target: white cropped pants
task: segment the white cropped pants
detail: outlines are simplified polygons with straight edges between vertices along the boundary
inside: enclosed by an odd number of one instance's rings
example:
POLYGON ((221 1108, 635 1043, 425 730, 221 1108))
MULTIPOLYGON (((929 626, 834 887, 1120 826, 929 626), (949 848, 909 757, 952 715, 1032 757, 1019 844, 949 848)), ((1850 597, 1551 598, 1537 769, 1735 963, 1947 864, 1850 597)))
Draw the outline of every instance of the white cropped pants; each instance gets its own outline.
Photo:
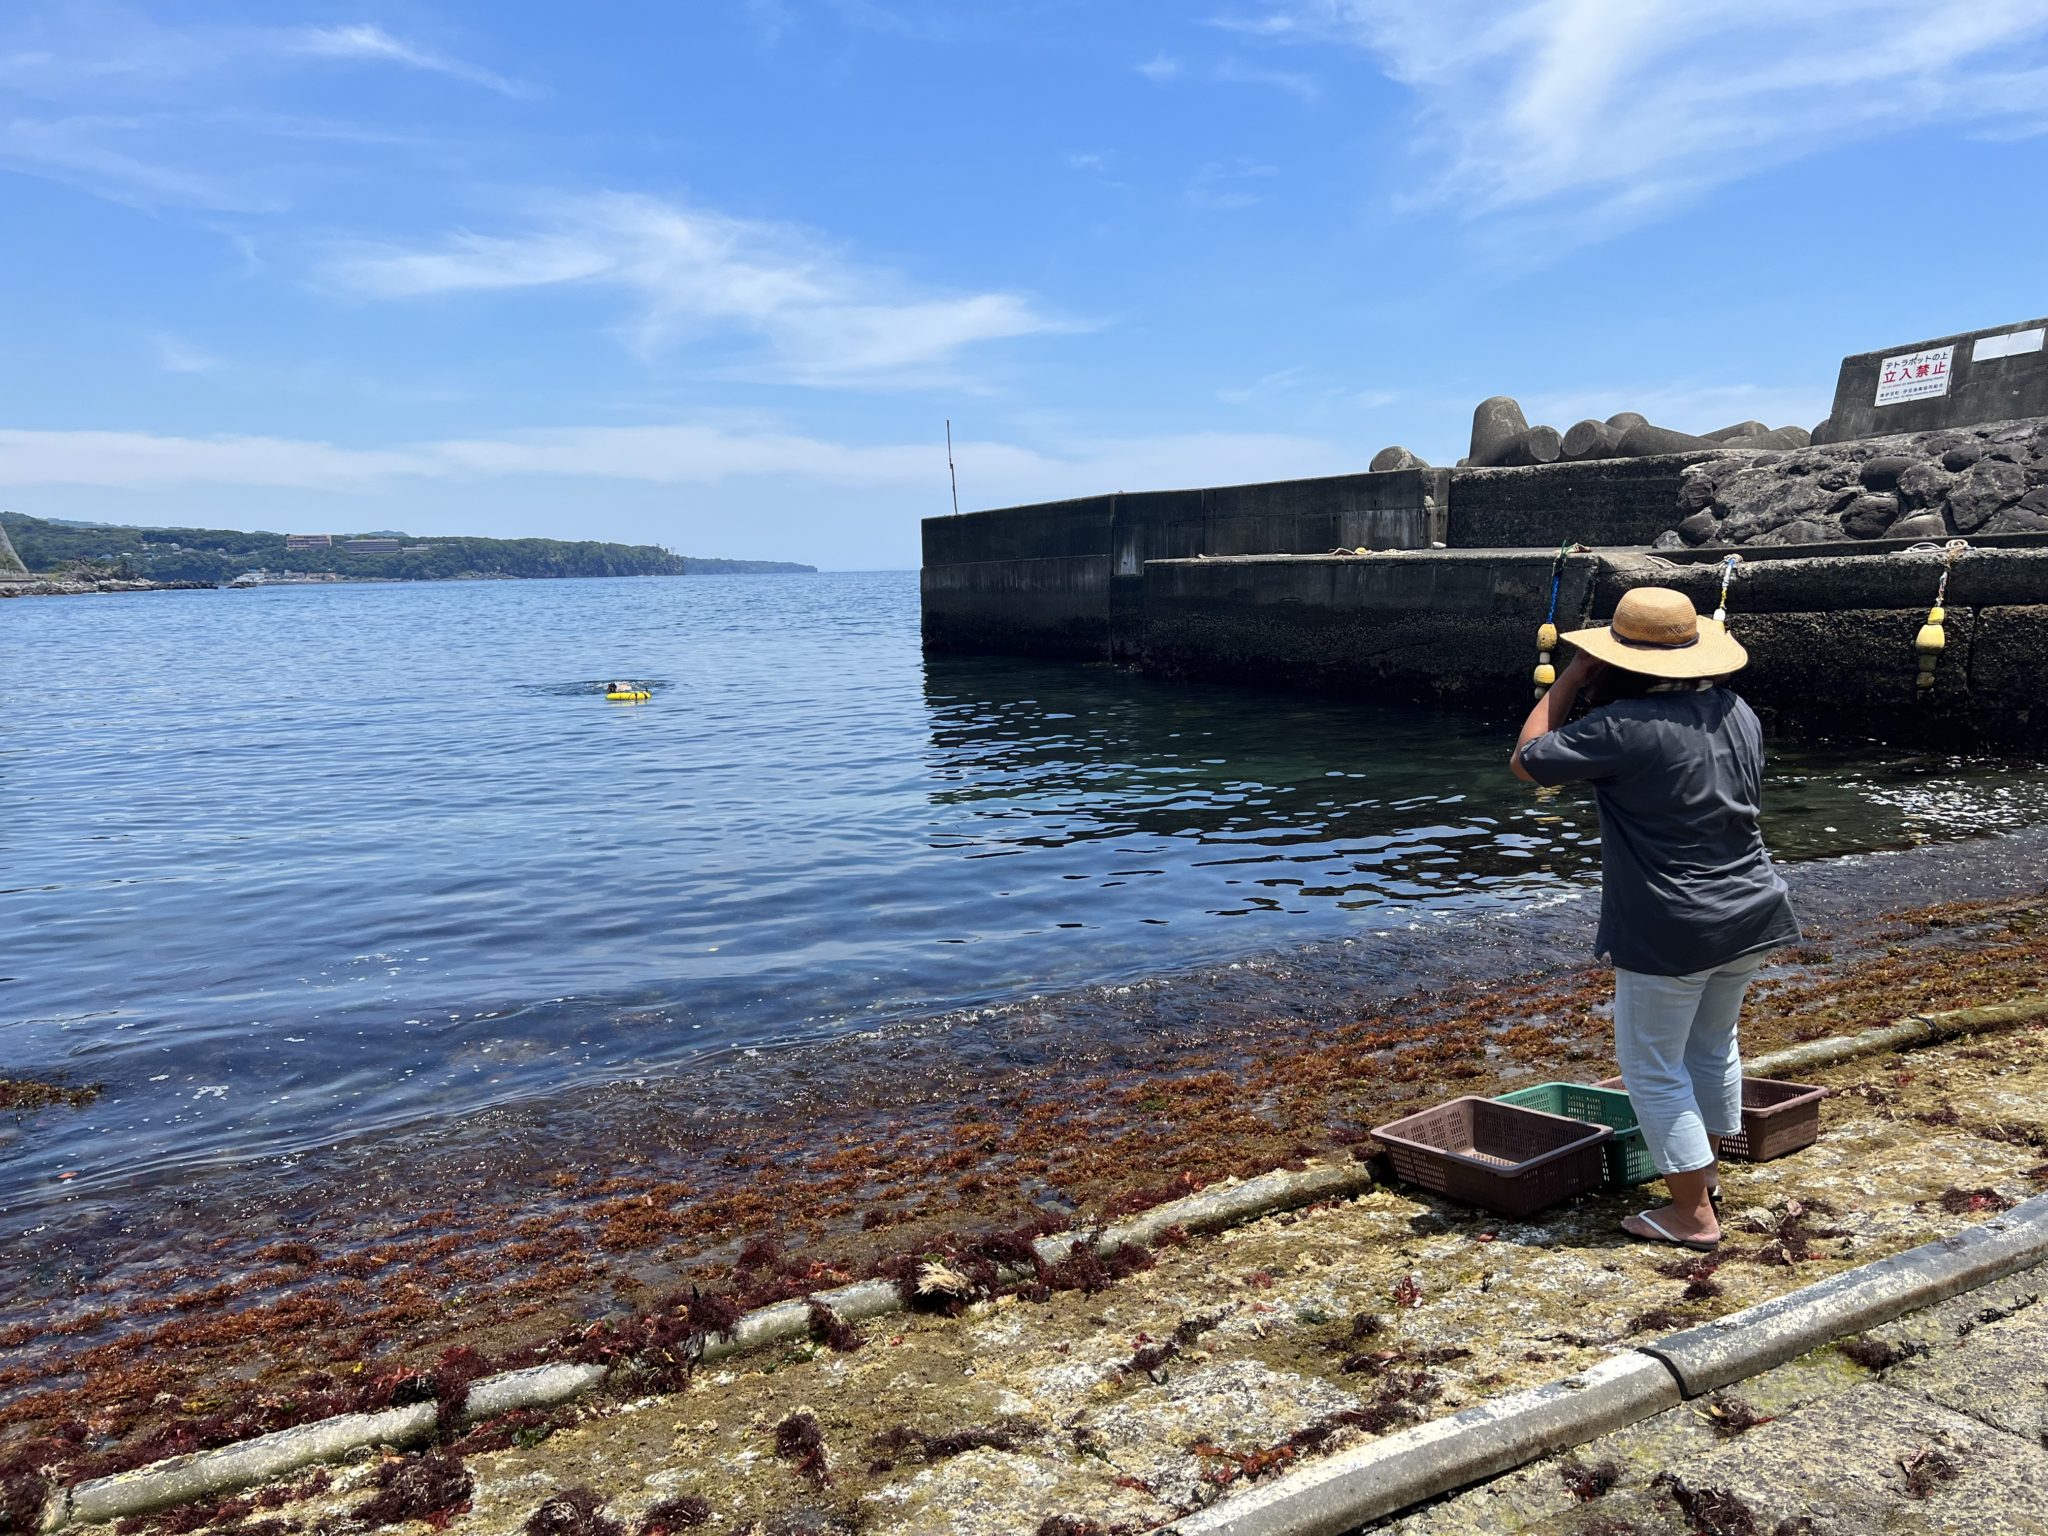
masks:
POLYGON ((1711 970, 1676 976, 1649 975, 1616 967, 1615 1031, 1618 1063, 1653 1161, 1662 1174, 1683 1173, 1705 1168, 1715 1159, 1708 1137, 1734 1134, 1741 1129, 1741 1064, 1736 1025, 1744 994, 1765 957, 1758 953, 1742 956, 1711 970))

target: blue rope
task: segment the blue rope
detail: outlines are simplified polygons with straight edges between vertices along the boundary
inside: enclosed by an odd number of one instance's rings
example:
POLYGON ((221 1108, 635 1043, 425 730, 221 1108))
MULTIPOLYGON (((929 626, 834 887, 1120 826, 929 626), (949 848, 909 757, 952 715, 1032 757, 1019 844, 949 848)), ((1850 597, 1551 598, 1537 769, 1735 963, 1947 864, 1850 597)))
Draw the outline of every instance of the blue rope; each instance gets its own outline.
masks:
POLYGON ((1571 546, 1569 542, 1561 545, 1553 567, 1553 582, 1546 622, 1554 624, 1563 567, 1571 546))

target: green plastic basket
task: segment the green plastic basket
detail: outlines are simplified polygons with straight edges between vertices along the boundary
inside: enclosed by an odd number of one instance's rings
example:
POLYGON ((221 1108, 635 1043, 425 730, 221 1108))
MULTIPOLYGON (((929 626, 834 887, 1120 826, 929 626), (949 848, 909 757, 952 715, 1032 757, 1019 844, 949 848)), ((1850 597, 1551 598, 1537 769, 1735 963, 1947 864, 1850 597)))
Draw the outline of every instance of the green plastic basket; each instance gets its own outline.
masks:
POLYGON ((1638 1123, 1637 1115, 1627 1094, 1621 1090, 1560 1082, 1548 1082, 1499 1096, 1499 1101, 1612 1128, 1614 1135, 1606 1145, 1607 1185, 1618 1188, 1640 1184, 1659 1177, 1638 1123))

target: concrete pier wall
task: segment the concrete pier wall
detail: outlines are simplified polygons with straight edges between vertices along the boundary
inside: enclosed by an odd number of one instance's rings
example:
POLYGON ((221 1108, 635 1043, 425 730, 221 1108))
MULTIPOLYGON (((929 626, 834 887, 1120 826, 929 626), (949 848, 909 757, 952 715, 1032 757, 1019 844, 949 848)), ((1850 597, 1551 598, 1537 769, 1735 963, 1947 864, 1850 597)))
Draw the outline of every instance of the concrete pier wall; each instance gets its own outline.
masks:
POLYGON ((1337 548, 1422 548, 1443 540, 1448 470, 1410 469, 1327 478, 1181 491, 1126 493, 925 519, 922 580, 924 640, 932 649, 1119 660, 1135 660, 1144 565, 1154 559, 1271 552, 1320 553, 1337 548))
POLYGON ((1447 542, 1452 548, 1481 549, 1542 546, 1553 550, 1568 540, 1595 546, 1646 546, 1680 521, 1679 491, 1685 466, 1723 455, 1701 452, 1510 468, 1454 470, 1451 480, 1447 542))
MULTIPOLYGON (((1525 551, 1444 552, 1410 557, 1275 557, 1159 562, 1148 569, 1141 661, 1148 672, 1419 701, 1459 701, 1515 713, 1531 699, 1536 627, 1547 609, 1552 557, 1525 551)), ((1941 571, 1936 554, 1778 559, 1745 567, 1731 598, 1731 629, 1752 654, 1741 690, 1779 728, 1793 734, 1876 730, 1889 739, 2041 741, 2048 727, 2048 549, 2007 549, 1971 554, 1951 577, 1944 651, 1930 695, 1917 697, 1915 640, 1941 571)), ((1668 585, 1688 592, 1704 612, 1714 607, 1720 577, 1713 565, 1677 566, 1639 553, 1570 556, 1560 582, 1559 627, 1606 620, 1622 593, 1638 585, 1668 585)))
MULTIPOLYGON (((1910 432, 2048 415, 2048 317, 1901 344, 1843 358, 1830 416, 1814 440, 1832 442, 1880 434, 1910 432), (1878 395, 1885 388, 1887 359, 1917 358, 1915 369, 1942 366, 1947 384, 1937 392, 1877 404, 1878 395), (1926 356, 1947 349, 1946 362, 1926 356)), ((1913 387, 1931 389, 1942 380, 1916 379, 1913 387)))

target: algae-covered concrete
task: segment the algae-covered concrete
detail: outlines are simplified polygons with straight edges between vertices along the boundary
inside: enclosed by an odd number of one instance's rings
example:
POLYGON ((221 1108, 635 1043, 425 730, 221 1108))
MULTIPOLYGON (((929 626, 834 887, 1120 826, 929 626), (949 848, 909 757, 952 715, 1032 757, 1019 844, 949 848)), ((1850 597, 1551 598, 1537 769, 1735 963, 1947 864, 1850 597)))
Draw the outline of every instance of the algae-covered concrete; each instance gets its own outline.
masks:
MULTIPOLYGON (((1571 554, 1489 550, 1364 557, 1277 557, 1155 562, 1147 570, 1143 664, 1160 675, 1509 707, 1530 697, 1537 627, 1550 611, 1551 577, 1558 570, 1559 629, 1607 620, 1623 592, 1642 585, 1676 586, 1709 614, 1717 606, 1723 570, 1706 552, 1672 559, 1646 552, 1571 554)), ((2038 662, 2048 635, 2048 549, 1973 550, 1953 567, 1947 596, 1946 643, 1931 690, 1918 690, 1915 640, 1944 570, 1939 551, 1759 560, 1740 565, 1729 597, 1730 625, 1753 659, 1739 683, 1745 697, 1786 729, 1867 729, 1891 739, 1964 735, 1996 740, 2031 740, 2048 728, 2048 672, 2038 662)))
MULTIPOLYGON (((1452 473, 1446 543, 1460 549, 1546 548, 1553 551, 1567 541, 1595 546, 1648 545, 1679 520, 1679 492, 1687 466, 1723 456, 1710 450, 1632 458, 1548 464, 1516 468, 1461 469, 1452 473)), ((1727 455, 1744 462, 1754 455, 1727 455)))
MULTIPOLYGON (((919 1314, 875 1322, 851 1354, 805 1341, 701 1370, 684 1393, 599 1406, 578 1419, 530 1426, 526 1445, 471 1455, 472 1501, 446 1528, 462 1534, 515 1530, 550 1495, 585 1486, 629 1529, 659 1500, 700 1497, 714 1530, 858 1530, 895 1536, 1027 1532, 1062 1516, 1100 1531, 1145 1529, 1383 1432, 1572 1374, 1621 1349, 1962 1229, 2038 1188, 2048 1127, 2048 1032, 2037 1027, 1829 1068, 1824 1138, 1790 1159, 1723 1170, 1727 1243, 1709 1259, 1625 1240, 1616 1225, 1648 1192, 1602 1194, 1523 1222, 1504 1221, 1395 1188, 1273 1217, 1216 1237, 1162 1242, 1153 1268, 1098 1292, 976 1302, 957 1320, 919 1314), (803 1413, 815 1418, 825 1454, 809 1467, 777 1452, 777 1429, 803 1413)), ((1845 1434, 1833 1410, 1802 1418, 1803 1406, 1868 1379, 1863 1368, 1831 1356, 1789 1367, 1732 1395, 1779 1422, 1735 1436, 1736 1409, 1707 1398, 1621 1433, 1612 1507, 1669 1511, 1670 1493, 1650 1483, 1674 1464, 1694 1484, 1759 1498, 1787 1480, 1765 1452, 1780 1426, 1795 1454, 1822 1458, 1838 1475, 1800 1495, 1837 1514, 1866 1510, 1890 1463, 1933 1444, 1968 1468, 1915 1510, 1980 1512, 1969 1497, 1997 1484, 2033 1488, 2035 1460, 1990 1437, 2028 1423, 2025 1381, 1998 1395, 1939 1354, 1913 1366, 1925 1385, 1913 1404, 1866 1435, 1845 1434)), ((1474 1530, 1579 1530, 1580 1507, 1549 1462, 1506 1480, 1474 1530)), ((365 1462, 330 1491, 280 1512, 310 1523, 359 1502, 376 1467, 365 1462)), ((1971 1333, 2008 1363, 2039 1347, 1982 1322, 1971 1333)))

